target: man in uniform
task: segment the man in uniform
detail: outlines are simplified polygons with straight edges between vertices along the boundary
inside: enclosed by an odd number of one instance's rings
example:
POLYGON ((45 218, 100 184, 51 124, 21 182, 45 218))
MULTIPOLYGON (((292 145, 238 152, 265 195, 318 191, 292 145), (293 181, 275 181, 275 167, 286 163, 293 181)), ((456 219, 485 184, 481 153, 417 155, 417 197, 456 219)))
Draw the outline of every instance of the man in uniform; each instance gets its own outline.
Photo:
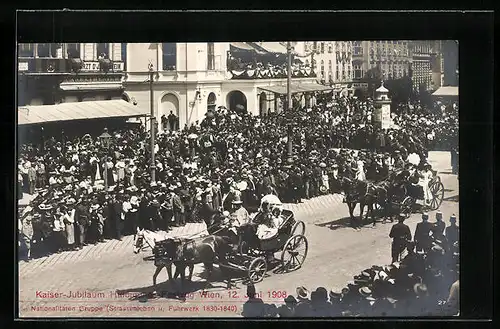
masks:
POLYGON ((451 249, 455 242, 457 242, 459 238, 459 228, 456 224, 456 217, 454 213, 450 218, 450 226, 446 227, 445 231, 445 235, 448 246, 451 249))
POLYGON ((432 228, 432 224, 428 222, 428 214, 423 212, 422 217, 422 222, 418 223, 417 224, 414 236, 414 240, 416 244, 417 251, 427 251, 431 246, 431 240, 430 235, 432 228))
POLYGON ((436 221, 433 226, 432 230, 433 234, 433 237, 438 240, 443 241, 444 236, 445 224, 442 219, 442 214, 439 210, 436 214, 436 221))
POLYGON ((391 252, 392 256, 392 263, 399 261, 399 257, 403 250, 406 248, 407 244, 412 238, 410 229, 408 225, 404 224, 405 216, 404 214, 398 214, 398 223, 393 225, 390 232, 389 237, 393 239, 392 244, 391 252))

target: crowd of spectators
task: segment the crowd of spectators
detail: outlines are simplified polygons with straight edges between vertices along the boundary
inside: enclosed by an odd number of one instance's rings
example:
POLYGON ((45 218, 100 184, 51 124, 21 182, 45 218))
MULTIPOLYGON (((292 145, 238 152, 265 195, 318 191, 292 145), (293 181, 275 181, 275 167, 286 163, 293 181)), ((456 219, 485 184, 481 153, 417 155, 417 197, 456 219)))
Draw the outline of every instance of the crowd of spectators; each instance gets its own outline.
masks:
POLYGON ((288 295, 282 304, 266 303, 256 295, 254 285, 247 286, 248 301, 243 305, 242 314, 245 317, 374 317, 441 316, 446 315, 451 316, 459 314, 459 255, 458 232, 454 214, 450 218, 451 225, 445 228, 441 219, 437 215, 436 222, 431 224, 423 214, 423 220, 415 231, 415 239, 407 244, 405 258, 386 266, 371 266, 357 275, 342 289, 333 289, 329 291, 321 286, 311 292, 305 287, 297 287, 295 295, 288 295))
POLYGON ((137 227, 168 230, 173 226, 203 220, 203 209, 221 210, 223 206, 223 196, 244 181, 252 193, 243 193, 245 207, 259 202, 263 194, 276 193, 284 202, 296 202, 326 193, 339 192, 339 179, 357 170, 359 161, 363 161, 367 179, 378 179, 392 167, 400 166, 409 154, 417 153, 424 163, 428 152, 440 141, 450 140, 456 142, 458 123, 458 106, 453 106, 452 111, 434 111, 431 117, 425 108, 419 113, 417 107, 406 109, 393 119, 401 128, 383 131, 371 122, 373 102, 344 97, 329 100, 315 106, 297 109, 288 117, 274 112, 262 118, 221 108, 208 112, 205 119, 179 131, 168 130, 158 135, 155 150, 156 181, 150 181, 148 135, 143 126, 122 130, 111 131, 111 145, 106 148, 96 136, 85 135, 80 138, 62 141, 51 138, 41 145, 24 143, 19 150, 17 198, 23 198, 23 192, 35 195, 30 205, 19 214, 20 242, 25 250, 35 249, 56 252, 76 248, 133 233, 137 227), (289 122, 293 128, 293 155, 287 158, 286 144, 289 122))

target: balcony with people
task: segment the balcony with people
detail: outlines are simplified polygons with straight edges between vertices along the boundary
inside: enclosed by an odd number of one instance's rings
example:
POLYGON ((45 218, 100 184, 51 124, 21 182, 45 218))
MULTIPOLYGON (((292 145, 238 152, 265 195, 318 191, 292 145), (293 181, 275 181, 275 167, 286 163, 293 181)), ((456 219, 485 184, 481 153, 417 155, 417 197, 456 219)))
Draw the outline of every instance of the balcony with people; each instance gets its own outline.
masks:
MULTIPOLYGON (((253 43, 249 42, 243 43, 231 43, 230 50, 228 53, 227 66, 227 70, 231 75, 230 79, 240 80, 243 79, 285 79, 288 75, 287 50, 285 46, 277 42, 271 42, 253 43)), ((292 78, 312 78, 317 77, 313 67, 299 57, 292 53, 292 59, 291 72, 292 78)))

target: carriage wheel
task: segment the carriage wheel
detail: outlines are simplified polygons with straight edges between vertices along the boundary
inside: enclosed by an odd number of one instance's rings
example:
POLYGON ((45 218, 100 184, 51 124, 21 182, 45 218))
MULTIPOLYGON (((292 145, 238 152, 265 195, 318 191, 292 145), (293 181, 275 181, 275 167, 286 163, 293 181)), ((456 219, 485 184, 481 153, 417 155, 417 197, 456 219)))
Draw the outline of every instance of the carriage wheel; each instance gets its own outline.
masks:
POLYGON ((444 186, 442 182, 441 181, 437 181, 433 184, 432 184, 430 188, 432 196, 432 200, 431 200, 429 208, 432 210, 437 210, 441 205, 443 201, 444 195, 444 186))
POLYGON ((292 228, 290 235, 290 236, 299 235, 304 235, 305 233, 305 223, 301 221, 297 221, 292 228))
POLYGON ((403 201, 401 204, 400 209, 401 207, 401 213, 403 213, 407 219, 408 218, 409 218, 412 212, 413 208, 413 200, 411 197, 407 196, 403 201))
POLYGON ((264 257, 260 257, 252 260, 252 261, 248 267, 248 277, 252 283, 257 283, 261 281, 264 277, 267 271, 267 263, 265 258, 264 257))
POLYGON ((304 235, 295 235, 288 239, 283 249, 281 256, 282 267, 285 272, 288 272, 296 270, 300 268, 304 262, 307 255, 308 249, 308 241, 304 235))

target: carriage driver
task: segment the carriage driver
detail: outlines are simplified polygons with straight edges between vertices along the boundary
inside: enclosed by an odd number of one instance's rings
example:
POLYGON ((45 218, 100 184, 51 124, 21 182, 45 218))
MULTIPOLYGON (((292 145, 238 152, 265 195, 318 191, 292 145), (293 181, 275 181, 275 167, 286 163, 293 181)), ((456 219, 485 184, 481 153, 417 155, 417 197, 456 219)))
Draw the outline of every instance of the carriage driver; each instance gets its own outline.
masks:
POLYGON ((230 222, 234 227, 238 227, 249 222, 250 218, 247 210, 243 207, 243 203, 241 199, 241 194, 236 194, 233 201, 232 202, 233 211, 230 215, 230 222))

